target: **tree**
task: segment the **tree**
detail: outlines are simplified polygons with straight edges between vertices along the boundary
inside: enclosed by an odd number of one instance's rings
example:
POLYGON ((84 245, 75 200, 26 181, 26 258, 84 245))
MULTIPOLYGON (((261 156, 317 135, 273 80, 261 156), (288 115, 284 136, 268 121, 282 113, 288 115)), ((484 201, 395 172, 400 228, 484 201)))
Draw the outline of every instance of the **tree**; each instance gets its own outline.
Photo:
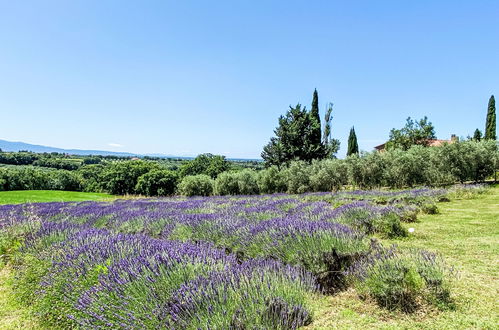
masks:
POLYGON ((318 93, 315 88, 313 95, 312 105, 311 110, 309 114, 310 118, 310 141, 311 145, 316 146, 322 145, 321 144, 322 135, 321 130, 321 124, 319 112, 318 93))
POLYGON ((359 153, 359 151, 356 134, 353 126, 350 131, 348 142, 347 155, 348 156, 359 153))
POLYGON ((106 168, 102 176, 102 178, 105 183, 104 188, 112 194, 120 195, 137 193, 135 189, 137 184, 138 178, 143 175, 154 169, 158 169, 159 167, 157 163, 143 161, 143 160, 132 160, 128 161, 124 161, 112 163, 109 167, 106 168))
POLYGON ((320 125, 319 128, 319 141, 316 140, 316 122, 308 111, 298 103, 295 107, 290 106, 290 108, 284 116, 280 116, 278 121, 279 125, 274 131, 276 137, 271 138, 271 140, 263 149, 261 156, 265 160, 267 165, 279 165, 295 159, 309 161, 313 159, 322 159, 325 155, 325 147, 320 138, 320 125))
POLYGON ((335 157, 334 155, 338 152, 340 145, 340 141, 337 139, 331 139, 331 125, 332 117, 333 103, 329 103, 328 107, 327 107, 324 120, 323 143, 326 149, 326 158, 331 158, 335 157))
POLYGON ((204 174, 208 175, 212 178, 216 178, 218 174, 228 170, 230 166, 229 162, 225 158, 225 156, 217 155, 208 153, 199 155, 193 160, 187 162, 180 167, 180 176, 183 177, 190 175, 204 174))
POLYGON ((175 192, 177 180, 177 173, 169 170, 154 169, 149 172, 144 174, 138 178, 135 190, 137 193, 148 196, 164 196, 171 195, 175 192))
POLYGON ((284 152, 283 147, 279 139, 275 137, 272 137, 270 142, 266 146, 265 145, 261 154, 262 157, 265 161, 267 166, 271 166, 276 165, 280 170, 280 165, 286 161, 284 152))
POLYGON ((419 145, 428 146, 431 140, 436 139, 435 130, 433 124, 429 122, 426 116, 418 121, 413 120, 409 116, 406 121, 406 125, 401 129, 397 129, 393 128, 390 132, 390 137, 387 143, 387 149, 399 148, 403 150, 408 150, 411 146, 415 145, 419 145))
POLYGON ((487 140, 496 140, 497 136, 496 135, 496 115, 495 100, 494 95, 492 95, 489 100, 486 121, 485 134, 484 139, 487 140))
POLYGON ((482 137, 482 132, 477 128, 474 132, 473 138, 471 138, 475 141, 480 141, 482 137))

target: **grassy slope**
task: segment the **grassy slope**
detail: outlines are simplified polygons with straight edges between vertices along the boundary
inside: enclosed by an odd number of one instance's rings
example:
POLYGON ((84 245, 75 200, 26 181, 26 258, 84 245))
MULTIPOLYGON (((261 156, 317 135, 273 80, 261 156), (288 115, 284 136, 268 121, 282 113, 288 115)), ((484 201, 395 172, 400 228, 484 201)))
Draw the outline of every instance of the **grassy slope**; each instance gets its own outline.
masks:
POLYGON ((383 310, 372 303, 363 301, 351 290, 332 297, 314 297, 315 314, 314 321, 308 328, 313 329, 354 328, 415 329, 462 329, 467 328, 494 329, 499 323, 499 308, 497 304, 499 284, 499 187, 495 187, 486 194, 473 199, 458 200, 439 204, 440 214, 420 216, 420 222, 407 225, 416 229, 409 239, 385 240, 386 244, 394 243, 404 247, 415 247, 440 252, 448 262, 458 270, 458 276, 454 284, 454 295, 457 309, 450 311, 429 310, 425 313, 405 314, 383 310))
POLYGON ((0 204, 15 204, 24 203, 47 202, 79 201, 94 200, 104 200, 114 198, 111 195, 103 193, 91 193, 67 191, 39 190, 28 190, 24 191, 0 191, 0 204))

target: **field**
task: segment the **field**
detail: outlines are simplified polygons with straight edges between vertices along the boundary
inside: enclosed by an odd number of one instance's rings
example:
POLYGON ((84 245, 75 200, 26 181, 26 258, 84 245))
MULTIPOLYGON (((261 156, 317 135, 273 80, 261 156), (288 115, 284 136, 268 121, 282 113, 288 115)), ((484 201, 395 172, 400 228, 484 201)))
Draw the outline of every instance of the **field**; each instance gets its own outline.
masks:
POLYGON ((101 201, 114 198, 113 196, 105 193, 91 193, 81 192, 65 191, 43 190, 26 190, 22 191, 0 191, 0 204, 16 204, 29 203, 52 202, 86 201, 89 200, 101 201))
POLYGON ((260 196, 118 200, 111 202, 51 203, 27 206, 5 206, 0 208, 5 266, 1 274, 0 307, 8 328, 80 327, 203 328, 211 327, 220 328, 254 326, 283 329, 305 327, 312 329, 375 327, 384 328, 492 328, 498 321, 494 303, 497 290, 497 223, 499 188, 488 189, 484 194, 480 186, 449 191, 428 189, 393 192, 364 191, 294 195, 277 194, 260 196), (409 282, 403 277, 404 299, 388 305, 389 300, 378 300, 370 285, 363 274, 371 272, 379 264, 413 276, 409 282), (445 266, 437 255, 413 249, 418 248, 440 253, 445 259, 445 266), (370 238, 375 238, 385 246, 374 246, 370 238), (21 304, 14 296, 33 304, 21 304), (397 244, 399 249, 388 249, 391 243, 397 244), (446 296, 448 283, 450 298, 446 296), (362 290, 364 299, 358 297, 362 290))

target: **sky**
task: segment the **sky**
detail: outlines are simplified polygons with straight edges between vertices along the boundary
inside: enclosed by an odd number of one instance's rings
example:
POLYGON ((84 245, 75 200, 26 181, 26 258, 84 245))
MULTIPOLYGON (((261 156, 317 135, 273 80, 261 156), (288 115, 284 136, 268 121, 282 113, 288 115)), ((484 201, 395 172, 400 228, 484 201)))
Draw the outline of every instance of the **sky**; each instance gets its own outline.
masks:
POLYGON ((435 127, 438 138, 447 139, 452 133, 465 138, 477 128, 484 130, 488 98, 499 92, 499 1, 470 0, 370 1, 261 1, 251 0, 229 1, 196 1, 60 0, 20 1, 0 0, 0 139, 67 148, 92 149, 189 156, 208 152, 234 158, 259 158, 262 148, 269 140, 280 116, 292 105, 300 103, 310 108, 314 88, 318 89, 321 117, 328 102, 334 102, 332 136, 341 140, 339 156, 344 157, 350 127, 355 126, 360 149, 368 151, 388 138, 390 128, 401 128, 408 116, 418 119, 426 115, 435 127))

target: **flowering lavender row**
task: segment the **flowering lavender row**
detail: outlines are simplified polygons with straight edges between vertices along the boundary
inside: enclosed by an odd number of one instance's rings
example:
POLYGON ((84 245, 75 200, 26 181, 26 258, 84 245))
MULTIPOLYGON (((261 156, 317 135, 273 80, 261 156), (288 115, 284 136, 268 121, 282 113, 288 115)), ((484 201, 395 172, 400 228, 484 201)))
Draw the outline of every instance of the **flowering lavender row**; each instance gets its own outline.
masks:
MULTIPOLYGON (((276 261, 257 259, 241 262, 234 255, 205 243, 186 243, 152 238, 141 234, 115 234, 106 230, 75 223, 46 221, 32 215, 21 224, 28 225, 34 231, 25 231, 21 237, 25 243, 19 252, 24 256, 24 267, 30 271, 20 272, 21 287, 36 288, 32 298, 45 319, 65 327, 143 329, 226 328, 236 325, 264 328, 293 329, 310 322, 311 316, 305 305, 305 296, 316 290, 316 284, 312 275, 300 269, 284 265, 276 261)), ((17 225, 4 220, 3 230, 10 230, 17 225)))
MULTIPOLYGON (((321 261, 324 254, 335 250, 341 253, 356 253, 366 250, 364 235, 378 232, 392 236, 406 235, 399 221, 415 210, 412 206, 377 205, 364 201, 351 201, 336 208, 326 201, 306 201, 309 195, 295 196, 278 194, 274 195, 229 197, 149 199, 119 200, 111 202, 53 203, 33 204, 28 211, 54 222, 69 222, 107 229, 115 233, 138 233, 157 238, 196 242, 205 241, 238 253, 239 257, 247 258, 260 257, 277 259, 290 264, 305 266, 315 272, 322 272, 327 266, 321 261)), ((10 214, 18 223, 23 221, 26 210, 23 206, 1 206, 0 214, 10 214)), ((422 190, 415 193, 429 196, 435 194, 430 190, 422 190)), ((408 192, 400 192, 397 196, 408 192)))

